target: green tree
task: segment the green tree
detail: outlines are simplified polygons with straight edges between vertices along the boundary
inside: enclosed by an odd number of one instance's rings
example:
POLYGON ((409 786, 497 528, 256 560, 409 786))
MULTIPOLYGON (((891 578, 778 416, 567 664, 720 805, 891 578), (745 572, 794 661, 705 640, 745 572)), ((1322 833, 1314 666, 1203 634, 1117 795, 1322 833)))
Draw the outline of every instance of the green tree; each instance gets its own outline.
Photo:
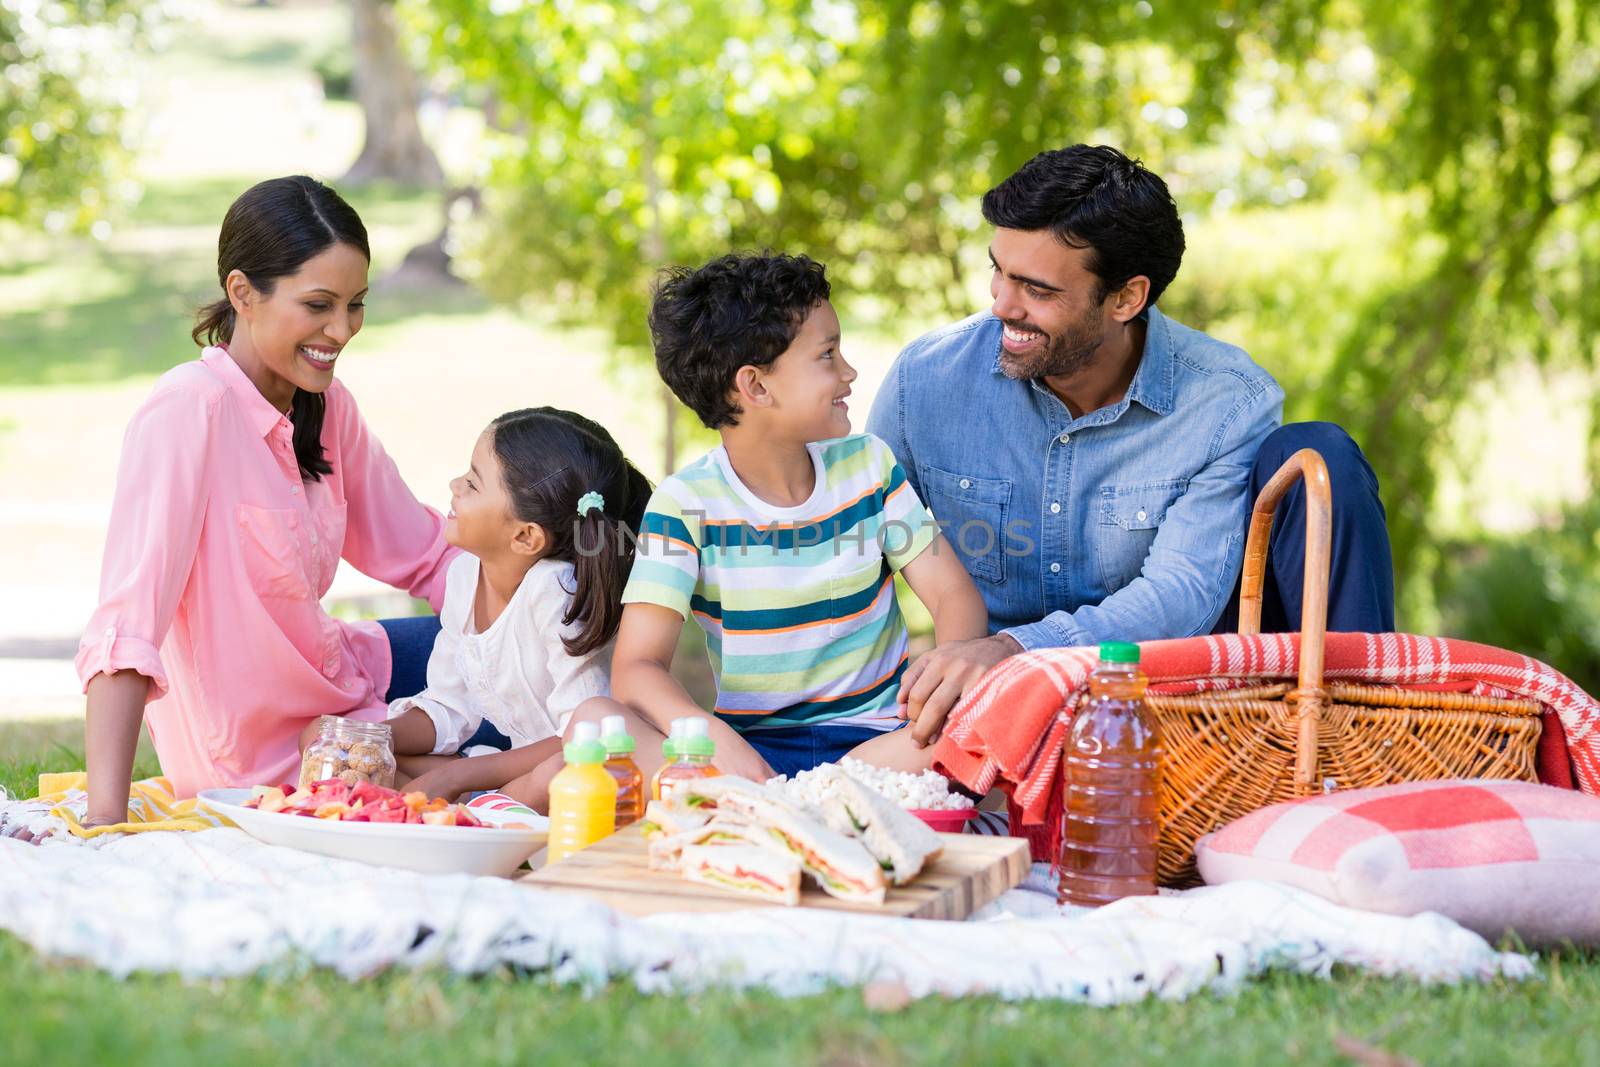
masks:
POLYGON ((1279 323, 1251 348, 1287 379, 1293 417, 1331 417, 1356 433, 1384 479, 1400 576, 1412 604, 1423 603, 1440 560, 1427 526, 1440 457, 1467 391, 1513 358, 1592 364, 1597 308, 1581 299, 1600 262, 1600 11, 1580 0, 1240 0, 1216 6, 1155 2, 1085 4, 1064 0, 786 0, 642 4, 577 0, 482 5, 455 0, 413 12, 445 70, 489 94, 507 138, 488 185, 496 230, 483 252, 485 281, 502 296, 552 298, 587 321, 608 324, 623 347, 643 343, 646 279, 660 263, 701 259, 733 245, 776 245, 825 257, 844 288, 906 317, 969 311, 970 269, 981 269, 980 193, 1039 150, 1083 140, 1115 142, 1166 174, 1190 217, 1224 201, 1270 209, 1356 187, 1391 224, 1371 247, 1338 246, 1336 255, 1371 271, 1350 285, 1317 279, 1314 268, 1241 294, 1217 293, 1204 278, 1181 277, 1170 299, 1181 314, 1221 302, 1279 323))
POLYGON ((117 57, 141 36, 152 13, 138 0, 3 0, 0 4, 0 219, 36 223, 45 220, 56 226, 86 226, 99 215, 109 196, 117 162, 124 152, 122 123, 127 86, 119 79, 117 57))

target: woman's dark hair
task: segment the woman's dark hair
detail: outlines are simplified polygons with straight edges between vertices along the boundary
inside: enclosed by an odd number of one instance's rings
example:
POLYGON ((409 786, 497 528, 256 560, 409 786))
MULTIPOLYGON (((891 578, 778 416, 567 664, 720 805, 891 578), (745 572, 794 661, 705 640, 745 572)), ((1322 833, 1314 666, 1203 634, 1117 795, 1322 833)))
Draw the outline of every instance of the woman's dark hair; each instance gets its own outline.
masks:
POLYGON ((1177 273, 1185 247, 1182 223, 1164 180, 1113 147, 1080 145, 1040 153, 983 196, 982 211, 986 220, 996 227, 1028 231, 1048 230, 1069 247, 1089 249, 1088 268, 1101 280, 1096 304, 1135 276, 1143 275, 1151 280, 1146 306, 1153 306, 1177 273))
POLYGON ((824 266, 808 257, 769 253, 733 253, 719 257, 698 268, 670 267, 662 271, 654 290, 649 320, 658 372, 671 391, 711 429, 736 425, 740 411, 730 396, 738 369, 744 365, 769 366, 790 346, 812 308, 831 296, 824 266))
POLYGON ((648 480, 630 464, 613 438, 601 425, 578 414, 548 406, 509 412, 492 421, 493 446, 516 519, 544 528, 551 542, 544 557, 573 564, 577 583, 562 625, 580 624, 577 636, 562 640, 570 655, 580 656, 601 648, 615 636, 621 619, 623 589, 631 569, 637 533, 651 490, 648 480), (604 504, 579 515, 579 501, 590 492, 600 493, 604 504))
MULTIPOLYGON (((233 270, 242 271, 256 290, 270 295, 278 279, 296 273, 303 264, 340 241, 353 247, 370 261, 367 233, 357 213, 333 189, 307 176, 291 176, 259 182, 236 199, 226 214, 218 240, 217 276, 225 291, 227 278, 233 270)), ((292 402, 293 445, 302 479, 316 481, 333 471, 320 442, 326 400, 322 394, 296 389, 292 402)), ((224 297, 199 309, 192 337, 200 345, 226 344, 232 340, 236 314, 225 292, 224 297)))

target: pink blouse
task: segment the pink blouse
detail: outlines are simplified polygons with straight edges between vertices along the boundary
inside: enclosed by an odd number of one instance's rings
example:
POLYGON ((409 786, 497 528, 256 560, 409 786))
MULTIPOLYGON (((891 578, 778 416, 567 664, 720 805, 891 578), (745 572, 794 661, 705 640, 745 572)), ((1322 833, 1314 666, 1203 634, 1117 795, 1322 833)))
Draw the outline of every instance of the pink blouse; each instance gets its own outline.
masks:
POLYGON ((333 620, 319 605, 342 555, 361 571, 441 606, 452 549, 443 540, 443 516, 417 501, 360 415, 351 395, 337 379, 327 391, 322 441, 333 474, 303 483, 293 452, 291 422, 260 393, 223 348, 213 347, 165 374, 131 421, 125 436, 101 576, 100 603, 82 638, 75 664, 84 687, 98 673, 130 668, 151 679, 146 719, 161 766, 181 797, 209 787, 283 783, 297 777, 297 735, 323 713, 376 721, 384 719, 391 664, 387 638, 378 623, 333 620))

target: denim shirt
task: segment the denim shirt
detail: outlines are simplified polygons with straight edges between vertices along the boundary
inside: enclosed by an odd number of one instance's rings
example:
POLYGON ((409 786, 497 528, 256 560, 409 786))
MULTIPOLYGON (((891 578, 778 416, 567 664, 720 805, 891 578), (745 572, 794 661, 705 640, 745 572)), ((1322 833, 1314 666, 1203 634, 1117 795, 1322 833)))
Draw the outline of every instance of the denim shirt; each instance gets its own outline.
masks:
POLYGON ((984 596, 991 632, 1006 632, 1027 648, 1091 645, 1106 640, 1138 641, 1209 633, 1232 593, 1241 564, 1248 509, 1248 479, 1258 446, 1281 422, 1283 393, 1272 377, 1241 350, 1148 310, 1145 351, 1124 399, 1076 419, 1042 381, 1013 381, 1000 369, 1001 325, 988 311, 923 336, 902 350, 874 404, 867 429, 887 442, 984 596))

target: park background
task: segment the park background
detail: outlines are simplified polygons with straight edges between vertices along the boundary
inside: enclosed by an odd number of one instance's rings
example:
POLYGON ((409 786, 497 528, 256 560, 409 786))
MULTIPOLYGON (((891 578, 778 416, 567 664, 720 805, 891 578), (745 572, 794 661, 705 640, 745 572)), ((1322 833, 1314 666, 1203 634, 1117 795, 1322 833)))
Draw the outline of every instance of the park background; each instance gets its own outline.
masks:
MULTIPOLYGON (((1017 0, 266 0, 0 0, 0 592, 0 783, 18 790, 35 771, 81 760, 82 699, 69 663, 95 595, 122 429, 158 374, 193 356, 192 309, 216 296, 215 238, 228 203, 257 179, 303 171, 335 184, 367 220, 375 255, 366 325, 339 369, 417 496, 440 508, 482 425, 509 407, 554 403, 602 420, 653 479, 710 440, 663 392, 650 365, 643 313, 654 267, 700 261, 731 247, 805 251, 827 262, 845 325, 844 351, 862 371, 852 411, 858 430, 896 350, 919 333, 988 306, 982 192, 1039 150, 1077 142, 1116 144, 1167 179, 1184 218, 1189 250, 1162 309, 1250 352, 1287 390, 1287 417, 1341 422, 1372 457, 1390 518, 1400 590, 1400 629, 1467 637, 1525 651, 1600 689, 1600 430, 1595 333, 1600 303, 1582 299, 1600 278, 1600 10, 1579 0, 1238 0, 1215 4, 1017 0)), ((1505 1040, 1551 1003, 1516 1016, 1471 992, 1448 1002, 1355 982, 1339 988, 1428 1055, 1505 1040), (1480 1044, 1438 1045, 1439 1011, 1459 1017, 1480 1044)), ((1334 1054, 1291 1033, 1335 996, 1285 983, 1242 1008, 1262 1034, 1218 1046, 1219 1056, 1334 1054)), ((155 1042, 264 1042, 275 1025, 200 1039, 118 991, 52 974, 31 1004, 111 997, 108 1017, 155 1042)), ((411 603, 344 567, 328 599, 344 615, 403 613, 411 603)), ((460 1022, 464 995, 395 979, 396 1004, 420 998, 460 1022)), ((75 1031, 62 1020, 21 1040, 70 1039, 93 1051, 112 1022, 75 1031)), ((279 995, 235 984, 213 992, 231 1012, 279 995)), ((23 950, 0 941, 0 969, 45 979, 23 950)), ((1222 1015, 1160 1016, 1225 1031, 1222 1015)), ((896 1043, 874 1040, 870 1062, 894 1062, 896 1043)), ((856 1054, 824 1034, 838 1063, 856 1054)), ((1581 973, 1592 998, 1600 967, 1581 973)), ((781 1040, 751 1060, 794 1049, 781 1040)))

